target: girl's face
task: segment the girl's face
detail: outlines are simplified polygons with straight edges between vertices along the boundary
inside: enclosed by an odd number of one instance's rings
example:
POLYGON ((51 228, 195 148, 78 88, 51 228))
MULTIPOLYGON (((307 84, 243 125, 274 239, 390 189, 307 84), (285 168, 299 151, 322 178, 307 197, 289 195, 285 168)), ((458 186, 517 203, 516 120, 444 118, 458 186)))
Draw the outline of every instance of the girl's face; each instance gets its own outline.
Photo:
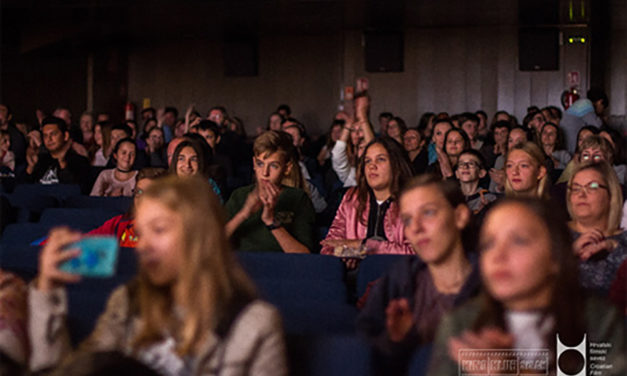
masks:
POLYGON ((279 186, 282 180, 289 172, 289 170, 292 166, 286 163, 285 158, 282 153, 277 151, 269 155, 261 154, 253 157, 253 163, 255 175, 258 185, 263 181, 271 183, 274 185, 279 186))
POLYGON ((541 308, 547 304, 553 288, 553 281, 559 270, 559 266, 553 259, 551 253, 551 239, 545 223, 530 210, 520 203, 511 203, 502 205, 493 210, 487 217, 481 230, 480 239, 480 267, 484 284, 490 295, 510 309, 519 310, 527 310, 537 308, 541 308))
POLYGON ((363 137, 363 131, 360 126, 355 129, 350 130, 350 134, 352 145, 359 145, 361 139, 362 141, 363 137))
POLYGON ((610 195, 608 186, 604 178, 598 171, 591 169, 587 169, 579 172, 573 177, 573 181, 568 191, 568 196, 575 221, 586 220, 596 221, 604 218, 608 218, 610 207, 610 195))
POLYGON ((416 253, 427 264, 438 264, 448 259, 460 238, 460 231, 466 226, 468 219, 468 210, 463 206, 454 209, 434 184, 416 188, 402 195, 399 202, 400 206, 400 216, 404 225, 404 234, 416 253))
POLYGON ((113 154, 117 162, 117 168, 124 171, 127 171, 131 169, 135 160, 136 154, 136 146, 129 142, 123 142, 119 147, 116 153, 113 154))
POLYGON ((462 135, 457 132, 451 132, 446 139, 446 145, 445 151, 448 156, 457 157, 460 155, 464 148, 464 139, 462 135))
POLYGON ((452 128, 450 124, 442 122, 443 123, 438 123, 434 128, 433 135, 433 139, 435 144, 437 148, 442 149, 444 148, 444 141, 445 135, 448 130, 452 128))
POLYGON ((270 130, 280 131, 281 129, 281 125, 282 119, 280 115, 276 114, 275 114, 271 116, 269 120, 269 126, 270 130))
POLYGON ((419 149, 421 140, 420 139, 420 133, 415 130, 411 129, 411 130, 406 131, 403 137, 403 144, 406 151, 409 152, 419 149))
POLYGON ((364 158, 364 172, 367 183, 373 190, 378 191, 389 189, 392 182, 392 170, 390 161, 390 157, 386 149, 381 144, 375 143, 366 150, 364 158))
POLYGON ((536 189, 540 181, 546 173, 546 168, 543 166, 539 166, 531 156, 522 150, 513 150, 508 154, 508 158, 505 165, 505 170, 507 178, 513 190, 519 193, 531 193, 536 189))
POLYGON ((147 198, 139 200, 135 222, 135 229, 138 236, 138 242, 136 248, 139 257, 140 273, 145 274, 151 283, 158 286, 166 286, 174 284, 178 278, 184 246, 184 228, 181 214, 168 208, 157 200, 147 198))
POLYGON ((387 129, 387 133, 389 137, 394 138, 400 137, 401 133, 401 129, 397 121, 393 119, 388 122, 387 129))
POLYGON ((95 125, 94 128, 94 140, 97 145, 101 147, 102 147, 102 130, 100 125, 95 125))
POLYGON ((529 128, 532 129, 538 134, 540 133, 545 122, 544 116, 543 116, 541 112, 538 112, 531 120, 529 123, 529 128))
POLYGON ((527 140, 526 135, 524 131, 520 129, 515 129, 510 132, 509 131, 508 146, 508 150, 513 148, 516 145, 524 143, 527 140))
POLYGON ((192 176, 197 174, 199 170, 199 158, 195 150, 190 146, 184 146, 180 152, 177 158, 176 172, 179 177, 188 176, 192 176))
POLYGON ((546 145, 553 146, 556 144, 557 140, 557 130, 555 127, 551 126, 545 126, 542 131, 541 137, 541 141, 543 145, 546 145))
POLYGON ((331 130, 330 135, 332 141, 335 142, 340 138, 342 130, 342 126, 338 125, 334 125, 331 130))
POLYGON ((82 115, 80 119, 80 123, 79 123, 81 131, 84 133, 91 132, 93 129, 93 119, 91 116, 87 115, 82 115))
POLYGON ((461 126, 461 129, 466 133, 471 140, 474 140, 477 134, 478 127, 478 123, 474 121, 470 120, 466 120, 461 126))
POLYGON ((495 143, 499 145, 505 145, 508 141, 509 132, 508 128, 504 127, 494 128, 494 132, 493 134, 495 143))

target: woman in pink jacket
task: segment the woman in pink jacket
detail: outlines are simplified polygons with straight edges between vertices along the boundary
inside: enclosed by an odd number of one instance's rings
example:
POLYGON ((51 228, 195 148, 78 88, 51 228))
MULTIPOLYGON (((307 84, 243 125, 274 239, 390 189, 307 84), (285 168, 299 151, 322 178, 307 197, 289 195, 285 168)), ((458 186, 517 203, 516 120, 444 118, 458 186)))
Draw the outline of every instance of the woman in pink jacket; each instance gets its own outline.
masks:
POLYGON ((335 254, 341 256, 345 249, 359 249, 362 253, 371 254, 414 254, 404 236, 402 222, 399 216, 397 200, 399 192, 404 183, 411 178, 411 170, 401 145, 392 139, 385 137, 375 139, 368 144, 359 162, 357 174, 357 186, 350 189, 345 195, 337 212, 326 238, 322 242, 321 254, 335 254))

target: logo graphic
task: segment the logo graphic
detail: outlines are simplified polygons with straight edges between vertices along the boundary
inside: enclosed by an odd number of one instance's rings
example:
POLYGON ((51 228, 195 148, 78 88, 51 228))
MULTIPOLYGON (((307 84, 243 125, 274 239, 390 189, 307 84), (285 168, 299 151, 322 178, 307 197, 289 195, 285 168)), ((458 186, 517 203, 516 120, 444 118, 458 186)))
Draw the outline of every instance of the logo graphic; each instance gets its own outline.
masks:
POLYGON ((557 349, 556 354, 556 365, 557 371, 556 376, 585 376, 586 374, 587 359, 586 358, 586 335, 584 335, 583 339, 579 345, 572 347, 565 346, 561 341, 558 333, 556 336, 557 349), (563 372, 560 367, 559 362, 560 356, 565 352, 571 350, 576 351, 582 356, 583 360, 583 366, 580 372, 576 374, 568 374, 563 372))

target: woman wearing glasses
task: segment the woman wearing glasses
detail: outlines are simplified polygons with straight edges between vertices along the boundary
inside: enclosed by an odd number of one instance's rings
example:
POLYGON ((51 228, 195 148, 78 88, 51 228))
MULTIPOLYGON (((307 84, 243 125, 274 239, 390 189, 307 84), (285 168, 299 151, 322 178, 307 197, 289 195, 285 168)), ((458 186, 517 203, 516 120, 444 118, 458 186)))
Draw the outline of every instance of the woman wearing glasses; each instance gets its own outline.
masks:
POLYGON ((568 210, 571 217, 570 227, 574 234, 576 239, 573 246, 575 253, 580 257, 580 276, 582 285, 586 288, 604 293, 608 291, 620 265, 627 257, 627 232, 620 229, 621 211, 623 200, 621 187, 613 170, 605 161, 585 164, 576 169, 568 184, 567 203, 568 210))

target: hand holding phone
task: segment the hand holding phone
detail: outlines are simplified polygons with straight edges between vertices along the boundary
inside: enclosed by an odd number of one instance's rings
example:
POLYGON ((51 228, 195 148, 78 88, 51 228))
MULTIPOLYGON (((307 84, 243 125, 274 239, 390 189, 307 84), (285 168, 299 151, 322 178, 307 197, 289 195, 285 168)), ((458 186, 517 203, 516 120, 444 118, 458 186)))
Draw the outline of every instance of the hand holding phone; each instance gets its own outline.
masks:
POLYGON ((117 238, 110 236, 95 236, 93 237, 85 237, 78 241, 67 246, 66 249, 80 249, 80 253, 78 257, 73 258, 60 265, 59 269, 65 272, 90 277, 104 278, 113 276, 115 272, 119 248, 117 238))

